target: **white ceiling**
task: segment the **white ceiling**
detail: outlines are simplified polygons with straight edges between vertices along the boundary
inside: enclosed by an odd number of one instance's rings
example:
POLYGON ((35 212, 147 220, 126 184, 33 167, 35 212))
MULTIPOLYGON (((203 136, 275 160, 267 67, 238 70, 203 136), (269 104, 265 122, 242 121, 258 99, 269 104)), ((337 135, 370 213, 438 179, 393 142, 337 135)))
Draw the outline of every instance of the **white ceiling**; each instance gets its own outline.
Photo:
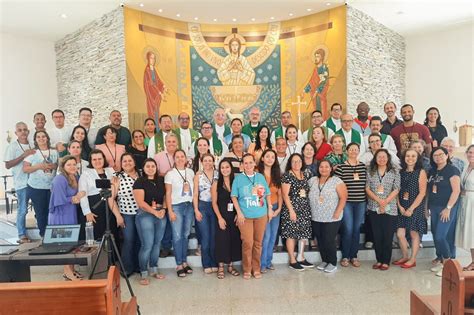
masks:
MULTIPOLYGON (((55 41, 76 30, 97 18, 119 6, 122 2, 129 7, 170 18, 185 21, 196 21, 206 23, 240 24, 247 23, 264 23, 272 21, 285 20, 314 13, 344 4, 345 0, 205 0, 74 0, 0 0, 0 19, 1 32, 55 41)), ((464 23, 474 18, 474 0, 413 0, 409 1, 387 0, 346 0, 350 5, 368 14, 378 21, 403 35, 407 35, 445 27, 459 23, 464 23)))

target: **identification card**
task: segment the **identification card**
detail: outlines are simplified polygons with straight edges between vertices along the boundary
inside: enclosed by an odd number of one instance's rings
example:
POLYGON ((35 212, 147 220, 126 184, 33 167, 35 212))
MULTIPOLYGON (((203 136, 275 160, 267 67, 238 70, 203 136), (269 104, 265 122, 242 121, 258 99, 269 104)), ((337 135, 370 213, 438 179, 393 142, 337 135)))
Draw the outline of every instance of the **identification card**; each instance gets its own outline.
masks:
POLYGON ((227 207, 227 211, 229 212, 233 212, 234 208, 234 207, 233 203, 228 203, 227 207))
POLYGON ((306 198, 306 193, 305 189, 300 189, 299 194, 300 197, 302 198, 306 198))
POLYGON ((318 201, 320 205, 323 204, 324 200, 324 197, 323 196, 319 196, 319 197, 318 201))
POLYGON ((185 193, 189 193, 190 191, 190 186, 188 182, 186 182, 188 181, 184 182, 183 186, 183 190, 185 193))
POLYGON ((353 176, 354 180, 360 180, 359 174, 358 173, 354 173, 353 176))
POLYGON ((409 193, 408 192, 404 192, 403 195, 403 200, 408 201, 409 199, 409 193))
POLYGON ((378 194, 382 194, 384 193, 384 189, 383 185, 378 185, 376 190, 378 194))
POLYGON ((437 194, 437 185, 433 185, 432 188, 432 193, 437 194))

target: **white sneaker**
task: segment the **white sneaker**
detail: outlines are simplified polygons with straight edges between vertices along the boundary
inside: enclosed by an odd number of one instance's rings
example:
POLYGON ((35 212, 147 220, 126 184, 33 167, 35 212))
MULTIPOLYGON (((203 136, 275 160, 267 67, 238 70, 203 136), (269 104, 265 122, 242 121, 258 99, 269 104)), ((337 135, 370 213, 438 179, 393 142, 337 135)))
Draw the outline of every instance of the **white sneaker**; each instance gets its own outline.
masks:
POLYGON ((443 269, 443 264, 439 263, 438 264, 431 268, 430 267, 431 272, 435 272, 436 273, 443 269))
POLYGON ((437 272, 436 271, 436 276, 441 277, 442 277, 443 273, 443 265, 440 270, 437 272))
POLYGON ((373 247, 373 242, 366 242, 365 244, 365 248, 368 249, 372 249, 373 247))
POLYGON ((328 273, 332 273, 336 271, 337 270, 337 266, 330 264, 328 264, 324 270, 324 272, 328 273))
POLYGON ((316 267, 317 269, 322 271, 325 270, 325 269, 328 265, 328 263, 323 262, 321 263, 316 267))

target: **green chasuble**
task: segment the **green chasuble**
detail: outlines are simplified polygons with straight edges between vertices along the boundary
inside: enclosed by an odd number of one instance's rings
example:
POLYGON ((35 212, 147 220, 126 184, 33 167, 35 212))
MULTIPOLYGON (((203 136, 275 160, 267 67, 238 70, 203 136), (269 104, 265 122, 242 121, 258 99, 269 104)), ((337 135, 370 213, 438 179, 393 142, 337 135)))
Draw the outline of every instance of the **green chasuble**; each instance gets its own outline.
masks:
POLYGON ((256 127, 252 127, 250 122, 243 127, 242 132, 242 133, 248 135, 253 143, 254 142, 255 142, 257 135, 258 131, 261 126, 260 121, 256 127))
POLYGON ((327 128, 331 129, 332 130, 334 131, 332 132, 336 132, 336 125, 334 123, 332 119, 332 118, 331 116, 328 120, 327 118, 326 124, 327 128))
MULTIPOLYGON (((224 125, 224 133, 223 135, 224 139, 227 135, 231 134, 231 128, 226 125, 224 125)), ((217 132, 216 131, 215 126, 213 126, 213 136, 218 136, 217 132)))
POLYGON ((381 134, 382 142, 382 146, 384 144, 387 138, 387 135, 386 134, 382 134, 381 132, 380 136, 381 134))
POLYGON ((285 138, 284 131, 283 133, 283 128, 284 127, 280 126, 276 129, 275 130, 275 141, 279 138, 285 138))
MULTIPOLYGON (((214 133, 212 137, 212 146, 214 154, 214 156, 220 157, 222 155, 223 151, 222 141, 219 139, 217 133, 214 133)), ((196 157, 198 153, 197 146, 197 141, 194 141, 194 151, 196 157)))
MULTIPOLYGON (((189 128, 191 139, 191 143, 195 142, 199 137, 199 133, 196 131, 190 128, 189 128)), ((178 139, 178 148, 181 149, 182 149, 181 143, 180 128, 176 128, 176 129, 172 131, 177 135, 178 139)))
MULTIPOLYGON (((357 143, 357 144, 361 145, 361 141, 362 141, 361 135, 357 130, 353 129, 352 128, 351 137, 351 142, 357 143)), ((344 134, 342 128, 335 133, 341 135, 344 137, 345 140, 344 134)), ((345 144, 348 145, 348 143, 345 144)))
POLYGON ((155 134, 154 139, 155 143, 155 154, 165 150, 164 140, 164 136, 162 131, 160 130, 155 134))

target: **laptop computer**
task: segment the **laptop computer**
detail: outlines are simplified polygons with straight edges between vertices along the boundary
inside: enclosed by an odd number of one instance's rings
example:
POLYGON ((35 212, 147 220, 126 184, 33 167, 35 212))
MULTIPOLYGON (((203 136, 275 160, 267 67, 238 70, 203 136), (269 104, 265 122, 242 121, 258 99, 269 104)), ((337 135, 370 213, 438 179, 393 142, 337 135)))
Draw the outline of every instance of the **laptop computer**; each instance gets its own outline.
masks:
POLYGON ((42 245, 30 251, 28 255, 42 255, 65 254, 70 252, 79 245, 78 240, 79 239, 80 225, 59 225, 49 226, 49 224, 46 228, 44 237, 42 245))

